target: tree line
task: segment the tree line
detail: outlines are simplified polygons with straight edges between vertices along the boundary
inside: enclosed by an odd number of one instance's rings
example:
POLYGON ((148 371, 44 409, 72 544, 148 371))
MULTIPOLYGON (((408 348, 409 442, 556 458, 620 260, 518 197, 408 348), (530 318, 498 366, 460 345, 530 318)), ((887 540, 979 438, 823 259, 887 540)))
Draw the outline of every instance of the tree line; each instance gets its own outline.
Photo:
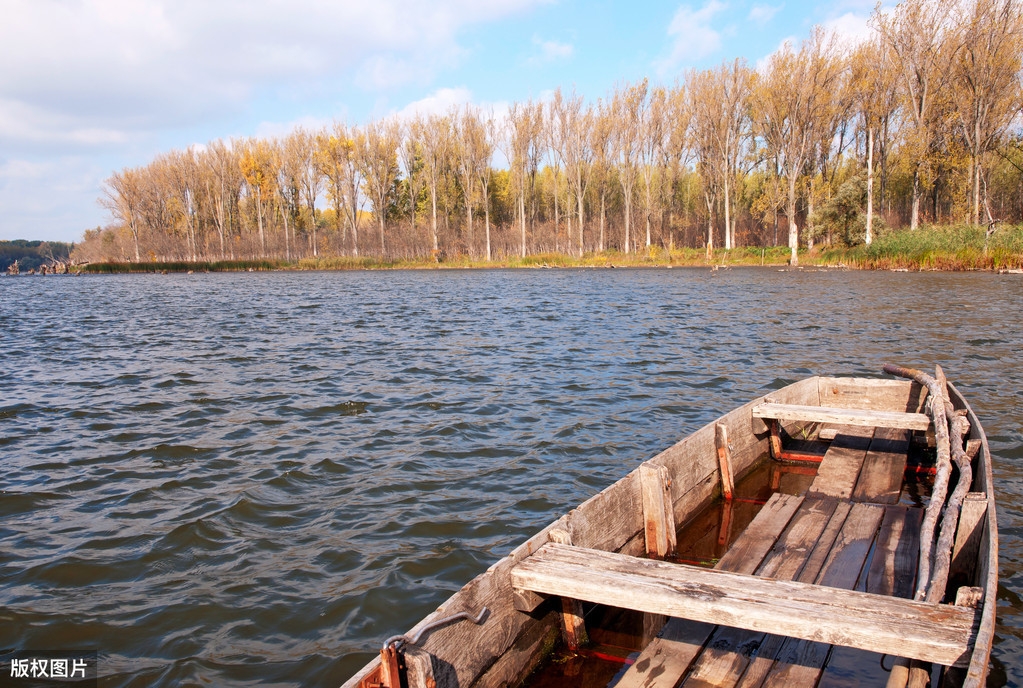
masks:
POLYGON ((101 202, 114 220, 110 226, 87 231, 75 254, 82 260, 226 260, 273 257, 287 259, 340 255, 422 260, 462 254, 478 260, 539 253, 634 252, 682 246, 788 245, 795 264, 798 246, 869 243, 881 227, 950 222, 981 224, 1023 220, 1023 135, 1020 128, 1023 0, 907 0, 889 12, 874 11, 869 39, 850 45, 818 25, 799 46, 786 44, 755 69, 739 58, 710 69, 686 71, 673 85, 622 84, 594 102, 558 89, 549 100, 515 103, 502 115, 471 104, 441 114, 386 119, 359 126, 340 121, 319 130, 299 128, 282 137, 222 140, 160 155, 147 165, 117 171, 105 183, 101 202))

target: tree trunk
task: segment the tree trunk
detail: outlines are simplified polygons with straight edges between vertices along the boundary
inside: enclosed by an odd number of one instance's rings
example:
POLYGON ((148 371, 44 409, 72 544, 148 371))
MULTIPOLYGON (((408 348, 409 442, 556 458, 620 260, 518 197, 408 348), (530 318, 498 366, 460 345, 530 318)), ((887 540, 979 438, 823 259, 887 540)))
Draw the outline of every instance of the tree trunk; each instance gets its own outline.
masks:
POLYGON ((606 206, 605 204, 606 200, 606 194, 602 191, 601 196, 600 227, 598 249, 599 252, 603 252, 605 243, 605 228, 606 206))
POLYGON ((789 223, 789 239, 788 244, 791 250, 790 259, 790 265, 798 265, 798 228, 795 217, 796 209, 796 199, 795 195, 796 185, 796 174, 793 173, 789 175, 789 184, 787 204, 787 211, 789 223))
POLYGON ((708 227, 707 231, 706 254, 707 259, 710 260, 713 252, 713 235, 714 231, 713 222, 714 201, 710 195, 705 195, 708 212, 708 227))
POLYGON ((584 253, 584 203, 583 194, 580 192, 578 196, 579 229, 579 254, 581 258, 584 253))
POLYGON ((868 127, 867 152, 867 202, 866 219, 865 242, 867 246, 871 245, 873 238, 873 185, 874 181, 873 164, 873 129, 868 127))
POLYGON ((261 257, 265 257, 266 253, 265 248, 265 242, 263 222, 263 215, 261 199, 261 193, 259 187, 257 187, 256 195, 257 205, 257 219, 261 250, 261 257))
POLYGON ((631 187, 625 194, 625 215, 624 219, 625 223, 625 236, 624 253, 630 254, 631 240, 631 187))
POLYGON ((725 227, 725 250, 729 251, 732 247, 730 207, 730 193, 729 176, 726 172, 724 180, 724 205, 725 227))
POLYGON ((519 197, 519 206, 521 226, 521 257, 525 258, 527 254, 526 239, 526 227, 525 204, 525 194, 523 190, 519 197))
POLYGON ((919 222, 919 211, 921 195, 920 182, 920 174, 919 165, 914 168, 913 179, 912 199, 911 222, 910 231, 918 230, 919 222))
MULTIPOLYGON (((490 217, 489 212, 489 202, 485 202, 485 220, 486 242, 486 261, 490 262, 492 258, 491 249, 490 217)), ((485 199, 488 198, 486 189, 484 192, 485 199)))
POLYGON ((438 239, 437 214, 437 193, 436 186, 435 184, 431 190, 432 212, 432 244, 435 257, 436 257, 439 250, 438 239))

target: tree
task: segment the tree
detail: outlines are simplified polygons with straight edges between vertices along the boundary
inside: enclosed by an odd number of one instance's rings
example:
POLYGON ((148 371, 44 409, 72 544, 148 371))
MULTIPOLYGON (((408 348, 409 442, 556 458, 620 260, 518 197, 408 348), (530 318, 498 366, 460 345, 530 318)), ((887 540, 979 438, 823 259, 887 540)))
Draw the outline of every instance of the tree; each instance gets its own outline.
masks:
POLYGON ((509 159, 513 187, 516 193, 520 224, 521 258, 527 256, 526 212, 526 197, 531 193, 542 154, 543 117, 542 112, 542 104, 528 101, 514 104, 510 108, 505 135, 506 149, 509 159))
POLYGON ((448 162, 451 144, 450 122, 448 118, 434 115, 426 120, 422 130, 422 145, 424 169, 426 173, 426 183, 430 193, 432 210, 431 223, 433 256, 439 258, 439 250, 437 217, 438 195, 443 174, 448 162))
POLYGON ((126 168, 119 172, 115 172, 104 184, 104 195, 99 202, 130 230, 133 241, 135 262, 140 262, 139 240, 142 224, 145 179, 143 173, 134 169, 126 168))
POLYGON ((335 121, 329 132, 325 131, 317 137, 316 165, 327 182, 327 195, 335 213, 336 226, 343 245, 347 228, 352 229, 352 254, 358 257, 358 232, 360 217, 360 191, 363 179, 358 153, 359 147, 356 137, 361 135, 358 131, 342 122, 335 121))
POLYGON ((592 109, 584 107, 583 98, 573 93, 568 98, 563 98, 558 88, 552 101, 551 114, 558 120, 554 130, 558 132, 555 141, 558 153, 565 166, 565 171, 568 182, 575 197, 578 222, 578 252, 581 257, 584 252, 584 227, 585 223, 584 200, 589 183, 592 166, 593 150, 590 145, 589 132, 594 123, 592 109))
POLYGON ((380 245, 381 257, 386 256, 385 235, 385 220, 388 201, 393 192, 398 171, 396 152, 400 141, 400 126, 396 120, 382 122, 373 122, 366 126, 360 138, 359 164, 365 187, 374 207, 374 213, 377 217, 380 234, 380 245))
POLYGON ((972 222, 980 224, 981 188, 985 155, 996 148, 1000 139, 1019 110, 1021 95, 1019 75, 1023 50, 1023 7, 1019 0, 973 0, 959 22, 962 48, 956 53, 951 65, 952 95, 961 135, 969 151, 972 200, 972 222))
POLYGON ((422 140, 424 135, 425 124, 421 116, 417 116, 405 124, 402 130, 402 138, 398 150, 400 163, 408 193, 411 228, 414 236, 416 229, 416 216, 418 201, 424 186, 424 169, 422 140))
POLYGON ((618 175, 623 194, 624 207, 624 253, 631 253, 631 220, 633 195, 637 176, 642 144, 641 134, 642 118, 648 91, 648 82, 645 78, 640 84, 623 87, 615 91, 611 99, 615 120, 615 134, 613 140, 614 157, 618 165, 618 175))
POLYGON ((273 188, 274 175, 271 149, 265 141, 253 139, 245 143, 240 158, 239 163, 242 174, 255 201, 261 256, 266 256, 266 247, 264 213, 267 193, 273 188))
POLYGON ((874 211, 874 189, 875 149, 881 170, 881 199, 885 197, 887 161, 892 126, 898 111, 897 75, 893 68, 893 58, 890 48, 875 36, 856 47, 850 58, 850 84, 853 106, 857 112, 865 135, 866 199, 865 230, 865 244, 870 245, 873 239, 874 211))
POLYGON ((830 99, 842 66, 836 55, 837 48, 835 36, 816 26, 797 52, 787 43, 769 58, 763 74, 755 81, 754 117, 768 156, 775 158, 788 184, 787 212, 789 224, 790 263, 798 264, 798 243, 799 229, 796 220, 796 186, 810 155, 831 104, 830 99))
POLYGON ((879 6, 872 19, 881 39, 892 49, 901 79, 903 100, 909 117, 909 125, 906 135, 906 147, 912 161, 913 175, 911 229, 916 230, 919 225, 923 168, 939 139, 939 133, 945 125, 945 114, 939 104, 951 75, 951 65, 955 59, 960 47, 954 35, 950 35, 949 19, 954 3, 937 0, 905 0, 888 15, 881 13, 879 6))
POLYGON ((304 222, 307 222, 311 235, 311 249, 314 257, 318 256, 316 201, 323 182, 323 177, 315 159, 317 144, 316 136, 300 126, 289 137, 289 144, 299 168, 299 179, 302 196, 305 202, 304 222))
POLYGON ((610 106, 603 101, 598 101, 595 111, 591 109, 589 133, 589 145, 592 155, 592 161, 591 169, 596 178, 597 191, 600 201, 600 207, 599 236, 596 250, 603 252, 605 245, 606 200, 609 191, 611 172, 611 162, 614 127, 614 115, 610 106))

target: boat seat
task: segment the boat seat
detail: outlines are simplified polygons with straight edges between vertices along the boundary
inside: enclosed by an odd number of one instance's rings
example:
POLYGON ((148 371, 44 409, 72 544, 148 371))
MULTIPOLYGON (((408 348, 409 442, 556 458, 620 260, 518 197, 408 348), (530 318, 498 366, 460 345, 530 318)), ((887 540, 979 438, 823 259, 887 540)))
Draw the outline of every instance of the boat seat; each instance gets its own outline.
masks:
POLYGON ((549 542, 511 569, 512 584, 517 589, 644 612, 866 650, 883 654, 898 646, 901 656, 949 666, 965 665, 976 631, 978 612, 975 608, 929 603, 811 584, 683 565, 549 542))
POLYGON ((931 419, 926 414, 817 406, 808 406, 765 402, 752 407, 752 417, 769 420, 829 423, 847 425, 906 429, 913 430, 927 430, 931 424, 931 419))

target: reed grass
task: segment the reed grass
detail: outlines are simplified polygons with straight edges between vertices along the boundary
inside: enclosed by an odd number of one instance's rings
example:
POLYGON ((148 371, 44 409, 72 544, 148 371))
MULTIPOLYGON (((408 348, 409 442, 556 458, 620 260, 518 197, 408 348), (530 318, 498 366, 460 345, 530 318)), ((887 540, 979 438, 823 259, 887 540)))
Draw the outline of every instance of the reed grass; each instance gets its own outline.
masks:
MULTIPOLYGON (((124 263, 96 263, 81 267, 85 272, 111 274, 122 273, 200 272, 291 270, 451 269, 482 268, 534 268, 688 267, 775 266, 788 264, 791 250, 784 246, 766 247, 743 246, 727 250, 716 248, 708 258, 706 248, 668 248, 652 246, 646 249, 628 254, 615 250, 587 253, 581 256, 550 252, 525 256, 507 256, 490 262, 463 255, 444 257, 440 262, 430 257, 419 259, 384 259, 377 257, 327 256, 290 261, 272 259, 227 261, 124 263)), ((1023 226, 1001 226, 988 238, 983 227, 963 225, 925 226, 917 230, 891 230, 881 233, 870 246, 832 247, 800 252, 800 266, 837 266, 862 269, 944 270, 949 271, 1023 269, 1023 226)))

